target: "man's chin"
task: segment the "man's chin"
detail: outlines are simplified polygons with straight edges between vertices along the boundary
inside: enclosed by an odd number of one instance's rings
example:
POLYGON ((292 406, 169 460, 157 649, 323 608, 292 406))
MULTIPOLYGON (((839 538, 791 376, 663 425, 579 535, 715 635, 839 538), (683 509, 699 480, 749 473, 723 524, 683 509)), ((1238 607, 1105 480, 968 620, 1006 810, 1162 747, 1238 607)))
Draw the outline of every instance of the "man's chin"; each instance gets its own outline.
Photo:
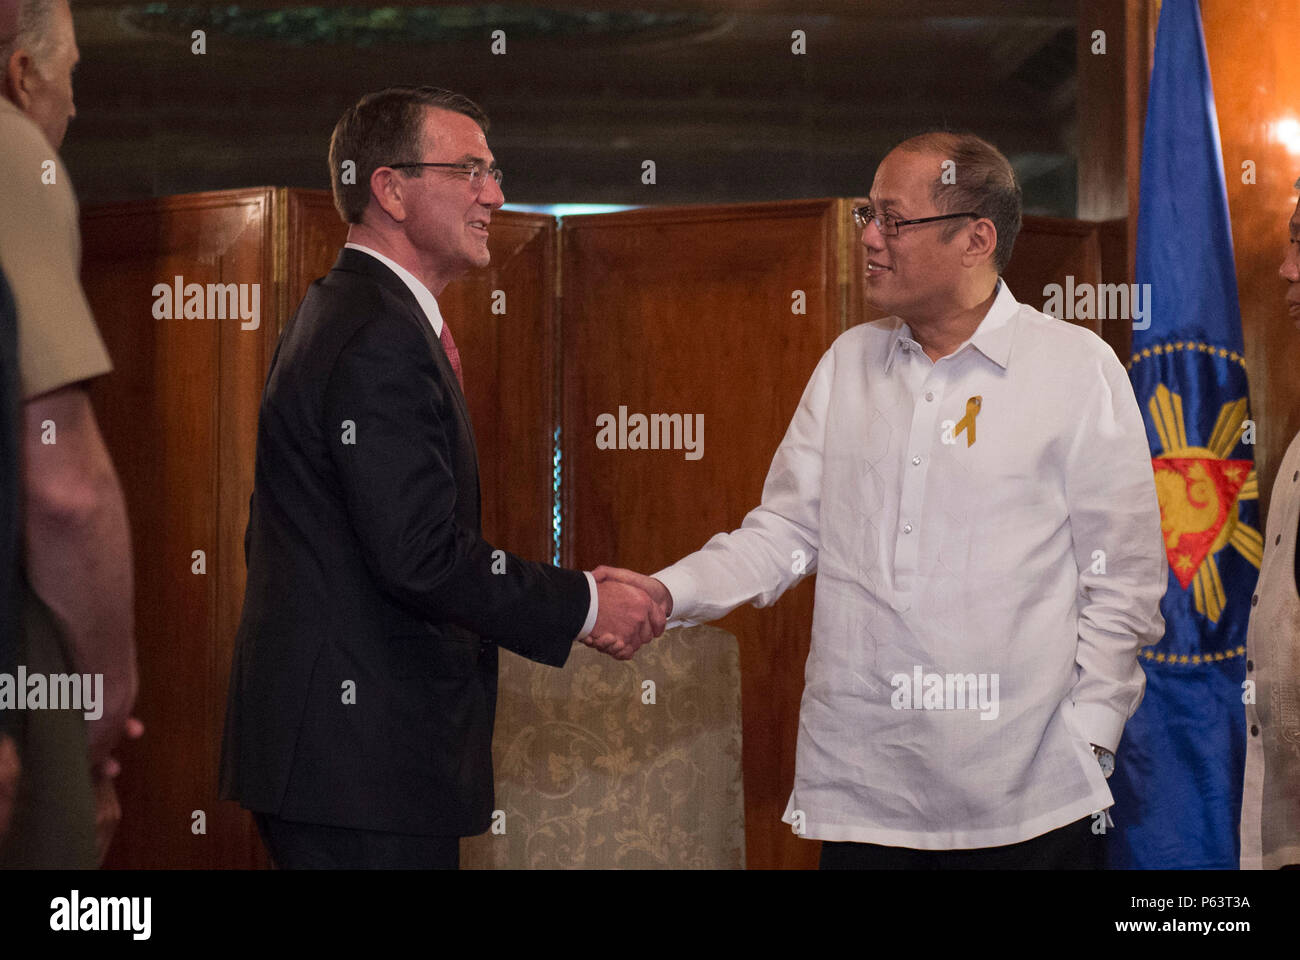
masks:
POLYGON ((890 315, 894 315, 893 302, 887 297, 875 295, 868 284, 863 293, 863 300, 866 306, 874 311, 890 315))

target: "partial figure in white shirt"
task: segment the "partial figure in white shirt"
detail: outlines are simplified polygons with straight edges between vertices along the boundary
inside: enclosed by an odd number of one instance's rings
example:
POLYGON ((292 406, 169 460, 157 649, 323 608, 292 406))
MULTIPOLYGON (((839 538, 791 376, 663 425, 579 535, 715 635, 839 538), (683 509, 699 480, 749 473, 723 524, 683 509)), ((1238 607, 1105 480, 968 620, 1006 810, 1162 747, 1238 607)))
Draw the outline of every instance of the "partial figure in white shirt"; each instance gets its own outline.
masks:
POLYGON ((1121 362, 1097 335, 1018 303, 1001 278, 1021 224, 1021 191, 1008 161, 995 147, 972 135, 931 133, 903 142, 880 163, 867 203, 853 211, 867 255, 866 297, 892 317, 846 330, 819 362, 772 463, 759 504, 740 526, 651 577, 613 568, 597 568, 596 579, 620 579, 646 589, 676 625, 715 620, 744 603, 765 607, 808 574, 819 574, 799 725, 795 781, 784 819, 805 838, 822 839, 822 868, 1101 867, 1104 839, 1097 827, 1114 801, 1107 787, 1124 726, 1140 704, 1146 680, 1136 654, 1164 633, 1159 604, 1167 579, 1159 510, 1143 421, 1121 362))
MULTIPOLYGON (((1247 674, 1256 694, 1245 703, 1247 733, 1240 832, 1242 869, 1300 869, 1300 561, 1300 437, 1294 436, 1275 476, 1267 518, 1263 558, 1250 616, 1247 638, 1247 674)), ((1300 329, 1300 200, 1289 221, 1288 247, 1278 274, 1288 285, 1286 300, 1290 317, 1300 329)), ((1300 179, 1293 187, 1300 190, 1300 179)))

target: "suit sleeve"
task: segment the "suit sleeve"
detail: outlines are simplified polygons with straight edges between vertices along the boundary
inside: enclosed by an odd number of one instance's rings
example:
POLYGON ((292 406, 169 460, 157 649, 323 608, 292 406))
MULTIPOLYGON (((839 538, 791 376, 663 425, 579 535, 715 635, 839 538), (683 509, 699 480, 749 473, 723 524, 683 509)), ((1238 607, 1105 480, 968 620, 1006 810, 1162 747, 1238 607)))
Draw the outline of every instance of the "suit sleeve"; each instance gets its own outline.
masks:
POLYGON ((456 519, 457 490, 449 422, 456 416, 454 402, 419 330, 401 317, 381 316, 365 323, 347 342, 336 361, 324 393, 325 434, 354 531, 369 569, 381 586, 395 600, 433 623, 454 623, 535 661, 562 666, 586 617, 591 598, 583 573, 528 561, 495 548, 456 519), (345 443, 345 421, 352 421, 352 443, 345 443))

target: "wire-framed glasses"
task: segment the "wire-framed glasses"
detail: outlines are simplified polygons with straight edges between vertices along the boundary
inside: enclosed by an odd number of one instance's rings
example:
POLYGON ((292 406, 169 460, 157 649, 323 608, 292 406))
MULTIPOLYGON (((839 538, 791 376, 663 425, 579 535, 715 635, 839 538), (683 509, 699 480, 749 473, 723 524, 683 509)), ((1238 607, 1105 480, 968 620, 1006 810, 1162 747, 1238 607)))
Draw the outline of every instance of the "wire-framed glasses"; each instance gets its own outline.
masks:
POLYGON ((396 169, 429 167, 436 168, 448 168, 457 169, 468 173, 470 186, 473 191, 477 192, 482 189, 489 175, 499 187, 503 178, 503 171, 495 165, 489 166, 480 161, 468 161, 455 163, 411 162, 394 163, 384 165, 396 169))
POLYGON ((854 221, 858 228, 864 229, 869 222, 874 222, 877 228, 883 236, 891 237, 897 235, 901 226, 919 224, 963 217, 981 218, 977 212, 964 212, 912 219, 900 219, 887 214, 877 214, 872 204, 868 203, 852 210, 854 221))

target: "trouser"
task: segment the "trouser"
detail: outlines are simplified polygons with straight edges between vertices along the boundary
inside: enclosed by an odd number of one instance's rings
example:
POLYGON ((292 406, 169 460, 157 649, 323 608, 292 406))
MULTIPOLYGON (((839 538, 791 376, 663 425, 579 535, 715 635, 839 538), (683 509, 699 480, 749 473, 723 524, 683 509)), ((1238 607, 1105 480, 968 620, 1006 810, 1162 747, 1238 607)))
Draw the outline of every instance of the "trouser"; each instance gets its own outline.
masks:
POLYGON ((929 870, 957 869, 983 869, 1000 870, 1023 869, 1103 869, 1105 835, 1093 835, 1093 817, 1089 816, 1025 841, 1002 846, 965 849, 931 850, 886 846, 867 843, 823 841, 820 869, 929 870))
POLYGON ((412 835, 289 821, 267 813, 253 812, 259 833, 275 868, 283 869, 459 869, 459 837, 412 835))
MULTIPOLYGON (((30 709, 16 712, 14 732, 22 769, 9 833, 0 847, 0 869, 94 869, 97 865, 95 838, 95 805, 89 770, 88 744, 83 713, 77 710, 30 709)), ((74 670, 51 612, 20 578, 19 593, 22 598, 24 627, 18 663, 26 665, 28 674, 68 674, 74 670)))

